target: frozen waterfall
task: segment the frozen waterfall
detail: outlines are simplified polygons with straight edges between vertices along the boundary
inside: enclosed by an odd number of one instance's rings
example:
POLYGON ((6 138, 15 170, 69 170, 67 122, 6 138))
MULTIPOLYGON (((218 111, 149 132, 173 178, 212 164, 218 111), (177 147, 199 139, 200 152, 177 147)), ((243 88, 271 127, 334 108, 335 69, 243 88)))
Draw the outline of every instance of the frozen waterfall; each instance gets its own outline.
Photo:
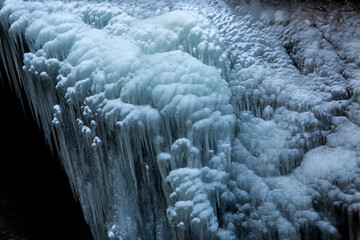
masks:
POLYGON ((1 61, 15 91, 19 94, 22 87, 50 146, 58 152, 76 198, 80 201, 85 218, 96 240, 111 239, 355 239, 360 237, 360 9, 355 3, 342 4, 332 1, 286 1, 156 0, 70 1, 40 1, 0 0, 1 61))

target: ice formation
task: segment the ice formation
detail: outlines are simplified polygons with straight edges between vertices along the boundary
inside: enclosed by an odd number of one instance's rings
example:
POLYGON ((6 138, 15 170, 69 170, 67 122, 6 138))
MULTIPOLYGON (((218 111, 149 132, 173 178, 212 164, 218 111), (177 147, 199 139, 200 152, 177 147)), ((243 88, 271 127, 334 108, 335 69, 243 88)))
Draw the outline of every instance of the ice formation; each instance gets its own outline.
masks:
POLYGON ((321 239, 357 238, 360 233, 360 18, 354 5, 335 6, 331 3, 304 3, 293 1, 279 4, 256 1, 118 1, 100 3, 77 1, 73 2, 5 0, 0 2, 1 60, 16 92, 23 88, 49 143, 59 154, 75 194, 96 239, 321 239))

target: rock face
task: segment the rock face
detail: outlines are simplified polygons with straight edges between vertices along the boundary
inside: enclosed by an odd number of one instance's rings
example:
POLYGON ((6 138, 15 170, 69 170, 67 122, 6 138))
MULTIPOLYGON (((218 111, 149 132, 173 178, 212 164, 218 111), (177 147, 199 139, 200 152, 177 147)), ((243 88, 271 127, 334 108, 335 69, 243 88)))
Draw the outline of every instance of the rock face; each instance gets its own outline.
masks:
POLYGON ((18 95, 22 86, 36 118, 44 132, 47 140, 59 156, 95 239, 325 239, 356 238, 359 233, 360 191, 360 47, 360 18, 356 4, 330 1, 208 1, 204 0, 174 1, 117 1, 100 3, 88 2, 26 2, 14 0, 2 2, 0 14, 2 50, 0 57, 18 95))

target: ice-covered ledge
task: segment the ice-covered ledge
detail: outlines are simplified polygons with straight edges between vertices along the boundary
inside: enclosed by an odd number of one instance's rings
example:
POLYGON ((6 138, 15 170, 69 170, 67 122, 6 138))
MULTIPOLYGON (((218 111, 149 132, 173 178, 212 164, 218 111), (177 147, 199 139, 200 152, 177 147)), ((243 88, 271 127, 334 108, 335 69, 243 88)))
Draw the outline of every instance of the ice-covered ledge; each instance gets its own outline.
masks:
POLYGON ((9 75, 20 74, 20 83, 13 82, 16 89, 23 86, 40 124, 56 147, 76 195, 81 203, 85 217, 96 239, 211 239, 264 238, 299 239, 303 237, 338 238, 357 234, 360 208, 360 130, 359 17, 352 6, 333 8, 331 4, 326 5, 291 3, 278 6, 214 1, 167 2, 125 1, 110 3, 70 2, 27 2, 12 0, 3 2, 0 17, 3 32, 1 59, 8 64, 9 75))

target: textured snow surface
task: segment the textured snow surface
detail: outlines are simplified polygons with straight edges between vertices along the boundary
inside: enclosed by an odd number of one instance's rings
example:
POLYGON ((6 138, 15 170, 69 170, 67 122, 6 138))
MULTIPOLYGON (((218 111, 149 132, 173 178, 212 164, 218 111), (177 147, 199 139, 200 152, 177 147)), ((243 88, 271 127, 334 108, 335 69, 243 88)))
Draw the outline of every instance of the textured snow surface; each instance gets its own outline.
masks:
POLYGON ((354 5, 340 6, 332 4, 290 2, 281 4, 250 1, 117 1, 100 3, 8 0, 0 3, 0 20, 3 33, 1 58, 17 92, 23 87, 40 125, 59 153, 75 194, 96 239, 356 239, 360 232, 360 16, 354 5))

